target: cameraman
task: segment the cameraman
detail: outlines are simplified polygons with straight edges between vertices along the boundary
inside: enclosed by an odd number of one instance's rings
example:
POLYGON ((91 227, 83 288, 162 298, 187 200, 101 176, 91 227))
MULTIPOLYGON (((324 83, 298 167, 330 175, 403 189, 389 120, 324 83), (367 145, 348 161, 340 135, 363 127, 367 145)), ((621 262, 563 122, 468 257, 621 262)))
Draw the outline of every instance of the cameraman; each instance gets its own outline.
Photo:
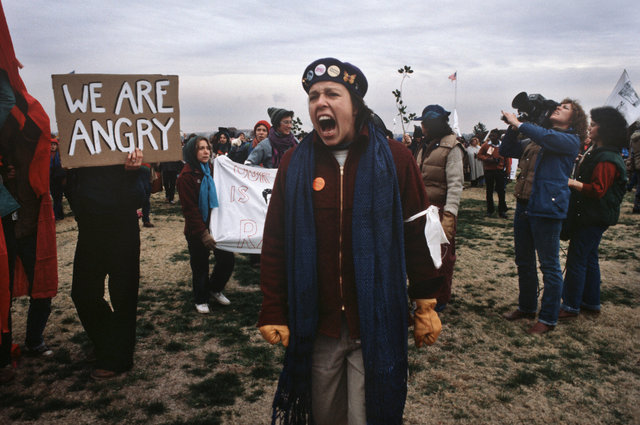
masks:
POLYGON ((501 156, 519 158, 520 173, 517 178, 514 193, 517 199, 514 222, 515 261, 518 269, 519 289, 519 304, 517 309, 503 316, 506 320, 534 319, 537 311, 538 281, 536 266, 536 252, 539 258, 543 279, 544 289, 537 323, 526 332, 530 334, 542 334, 553 329, 557 323, 563 282, 559 259, 559 240, 562 223, 567 214, 570 192, 567 184, 581 142, 586 136, 587 122, 585 113, 577 101, 565 98, 549 117, 551 130, 528 122, 522 123, 515 114, 502 111, 503 118, 510 126, 499 149, 501 156), (525 138, 517 138, 520 132, 525 138))

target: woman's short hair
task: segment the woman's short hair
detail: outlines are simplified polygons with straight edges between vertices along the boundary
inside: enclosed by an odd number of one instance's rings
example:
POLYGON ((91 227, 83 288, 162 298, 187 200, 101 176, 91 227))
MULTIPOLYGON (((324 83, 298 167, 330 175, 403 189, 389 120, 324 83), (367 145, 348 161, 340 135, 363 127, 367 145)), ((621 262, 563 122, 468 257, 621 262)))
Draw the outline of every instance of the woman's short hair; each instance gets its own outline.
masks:
POLYGON ((559 104, 572 104, 572 113, 570 127, 574 129, 575 132, 578 136, 581 142, 585 140, 587 136, 588 125, 586 113, 578 101, 574 99, 569 98, 565 98, 559 104))
POLYGON ((608 146, 615 147, 620 149, 628 146, 627 131, 627 123, 625 118, 619 111, 612 107, 608 106, 593 108, 590 112, 592 122, 598 123, 598 134, 603 146, 608 146))

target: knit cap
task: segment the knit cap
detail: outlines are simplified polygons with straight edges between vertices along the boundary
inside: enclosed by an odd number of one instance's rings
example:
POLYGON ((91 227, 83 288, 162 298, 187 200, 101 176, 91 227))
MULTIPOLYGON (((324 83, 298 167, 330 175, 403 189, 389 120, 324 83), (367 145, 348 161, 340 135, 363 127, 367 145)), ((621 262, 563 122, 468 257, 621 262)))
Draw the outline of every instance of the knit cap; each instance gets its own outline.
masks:
POLYGON ((280 122, 284 117, 289 116, 293 116, 294 112, 292 111, 274 107, 270 107, 267 111, 271 121, 272 125, 277 129, 279 126, 280 122))

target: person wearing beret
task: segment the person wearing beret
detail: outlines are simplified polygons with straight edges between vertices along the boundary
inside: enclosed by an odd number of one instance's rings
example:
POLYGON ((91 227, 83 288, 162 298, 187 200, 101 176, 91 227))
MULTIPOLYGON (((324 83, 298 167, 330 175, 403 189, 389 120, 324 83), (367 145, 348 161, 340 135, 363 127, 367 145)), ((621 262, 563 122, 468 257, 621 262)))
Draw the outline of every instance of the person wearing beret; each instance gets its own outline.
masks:
POLYGON ((272 344, 282 343, 286 348, 284 364, 273 404, 272 423, 303 424, 401 424, 407 391, 408 339, 408 296, 415 301, 414 336, 416 346, 434 344, 441 330, 434 295, 444 280, 436 274, 425 238, 425 218, 412 219, 429 206, 427 195, 411 152, 400 143, 388 140, 363 100, 368 84, 363 72, 353 65, 331 57, 314 61, 304 71, 302 85, 308 96, 309 113, 315 129, 283 157, 275 180, 265 224, 261 268, 261 285, 263 300, 258 326, 264 339, 272 344))

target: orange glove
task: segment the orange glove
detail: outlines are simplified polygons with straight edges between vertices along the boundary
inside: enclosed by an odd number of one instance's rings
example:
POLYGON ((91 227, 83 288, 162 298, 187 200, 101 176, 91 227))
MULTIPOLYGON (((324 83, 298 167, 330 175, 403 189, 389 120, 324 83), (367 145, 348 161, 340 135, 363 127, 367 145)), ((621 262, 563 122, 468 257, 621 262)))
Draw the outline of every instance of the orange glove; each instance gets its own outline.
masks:
POLYGON ((265 325, 258 328, 261 334, 264 339, 271 344, 277 344, 278 342, 282 342, 283 346, 287 347, 289 343, 290 332, 288 326, 284 325, 265 325))
POLYGON ((419 299, 415 300, 416 304, 416 309, 414 315, 414 337, 416 347, 420 348, 425 343, 430 346, 435 342, 442 330, 442 325, 438 315, 434 309, 436 305, 436 298, 432 299, 419 299))
POLYGON ((442 218, 441 223, 447 239, 451 242, 454 233, 455 223, 456 218, 451 212, 445 211, 442 218))

